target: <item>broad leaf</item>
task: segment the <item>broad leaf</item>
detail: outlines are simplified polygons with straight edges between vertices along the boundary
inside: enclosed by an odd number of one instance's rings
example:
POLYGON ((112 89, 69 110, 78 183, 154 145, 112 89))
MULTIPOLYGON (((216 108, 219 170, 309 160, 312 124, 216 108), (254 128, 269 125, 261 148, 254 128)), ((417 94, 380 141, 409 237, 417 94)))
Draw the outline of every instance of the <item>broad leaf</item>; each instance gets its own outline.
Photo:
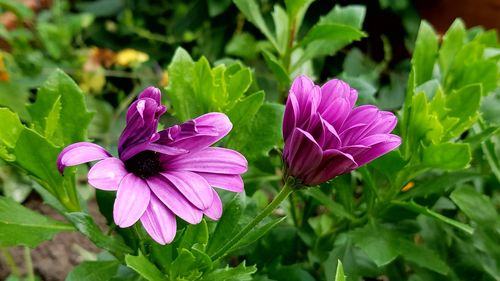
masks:
POLYGON ((469 187, 464 187, 454 190, 450 197, 453 201, 468 217, 477 222, 486 225, 494 225, 498 220, 498 215, 495 206, 488 196, 485 195, 478 192, 473 188, 469 187))
POLYGON ((412 59, 412 64, 414 68, 415 72, 416 86, 420 85, 427 81, 431 79, 434 65, 437 55, 438 47, 437 36, 431 26, 426 22, 422 20, 418 34, 416 42, 415 50, 412 59))
POLYGON ((70 231, 75 229, 72 226, 52 219, 33 211, 6 197, 0 196, 0 246, 5 247, 21 245, 31 247, 35 247, 42 242, 49 240, 56 234, 62 231, 70 231))
POLYGON ((255 265, 246 267, 245 262, 241 262, 237 267, 227 267, 222 269, 218 269, 204 276, 203 276, 201 280, 206 281, 217 281, 221 280, 230 281, 248 281, 252 280, 252 274, 258 270, 255 265))
POLYGON ((140 276, 149 281, 162 281, 166 279, 163 273, 152 263, 139 251, 139 256, 125 255, 125 262, 127 267, 131 268, 139 274, 140 276))
POLYGON ((64 281, 107 281, 111 279, 117 272, 119 264, 117 261, 85 261, 76 266, 68 275, 64 281))
POLYGON ((461 143, 440 143, 442 144, 432 145, 423 149, 422 162, 423 166, 434 168, 446 170, 454 170, 466 168, 469 164, 472 158, 469 144, 461 143))

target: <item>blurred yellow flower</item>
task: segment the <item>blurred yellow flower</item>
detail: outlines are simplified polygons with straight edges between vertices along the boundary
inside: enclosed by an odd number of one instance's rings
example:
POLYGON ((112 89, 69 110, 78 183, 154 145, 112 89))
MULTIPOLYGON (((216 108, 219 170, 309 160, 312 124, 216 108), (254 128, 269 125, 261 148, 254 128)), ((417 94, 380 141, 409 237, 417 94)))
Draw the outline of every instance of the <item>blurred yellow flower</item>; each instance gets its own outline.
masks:
POLYGON ((132 67, 147 61, 149 60, 149 58, 148 54, 138 51, 134 49, 127 48, 122 50, 116 54, 115 61, 116 65, 118 65, 126 67, 132 67))

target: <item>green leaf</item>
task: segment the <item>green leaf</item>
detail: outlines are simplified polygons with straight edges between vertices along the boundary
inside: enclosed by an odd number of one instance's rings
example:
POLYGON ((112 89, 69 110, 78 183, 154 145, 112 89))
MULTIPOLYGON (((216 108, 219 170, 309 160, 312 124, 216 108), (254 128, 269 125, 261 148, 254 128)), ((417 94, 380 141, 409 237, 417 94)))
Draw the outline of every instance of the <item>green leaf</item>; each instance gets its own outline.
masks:
MULTIPOLYGON (((171 279, 176 280, 175 278, 185 276, 189 274, 195 267, 196 257, 188 250, 184 248, 181 248, 176 259, 174 260, 170 266, 170 268, 169 275, 171 279)), ((198 275, 198 273, 196 272, 192 272, 192 274, 198 275)))
POLYGON ((180 121, 185 121, 195 116, 197 112, 201 112, 200 104, 197 100, 192 86, 193 77, 194 63, 190 55, 183 48, 178 48, 175 52, 171 62, 168 68, 168 71, 170 79, 169 85, 167 89, 167 94, 172 102, 175 114, 180 121))
POLYGON ((252 74, 249 68, 246 67, 241 69, 237 72, 229 77, 228 86, 227 84, 228 101, 233 102, 241 98, 246 91, 247 91, 251 84, 252 80, 252 74))
POLYGON ((127 267, 131 268, 135 271, 141 276, 145 279, 149 281, 162 281, 166 279, 163 273, 152 263, 139 251, 139 256, 125 255, 125 262, 127 267))
POLYGON ((231 267, 227 266, 226 268, 220 269, 213 271, 202 277, 201 281, 217 281, 221 280, 228 281, 248 281, 252 280, 252 276, 257 270, 255 265, 250 266, 246 266, 244 261, 236 267, 231 267))
POLYGON ((391 203, 396 205, 401 206, 409 210, 425 215, 439 220, 465 232, 469 234, 474 234, 474 229, 470 226, 466 224, 459 222, 444 216, 436 212, 418 204, 414 202, 409 202, 393 200, 391 203))
POLYGON ((289 39, 290 33, 289 28, 290 28, 288 15, 286 11, 280 6, 276 4, 272 13, 272 16, 274 24, 277 43, 279 47, 278 51, 281 55, 285 53, 289 43, 289 39))
POLYGON ((205 220, 202 220, 201 223, 194 225, 188 225, 185 231, 181 241, 179 245, 179 248, 191 249, 192 246, 196 244, 200 244, 204 245, 208 243, 208 230, 207 225, 205 220))
POLYGON ((485 195, 478 192, 474 189, 469 187, 462 187, 454 190, 450 197, 453 201, 468 217, 477 222, 481 224, 488 225, 494 225, 497 221, 498 214, 493 203, 488 196, 485 195))
POLYGON ((303 20, 303 18, 310 5, 315 0, 285 0, 286 10, 288 17, 289 21, 295 22, 295 26, 296 32, 301 29, 300 28, 303 20))
POLYGON ((0 0, 0 6, 1 8, 12 12, 22 21, 26 21, 30 20, 33 16, 33 11, 24 4, 24 3, 13 0, 0 0))
POLYGON ((210 240, 206 252, 207 254, 212 255, 236 234, 241 228, 236 222, 239 222, 241 217, 244 206, 240 195, 235 195, 231 201, 227 204, 225 206, 222 216, 217 223, 217 225, 213 233, 210 237, 210 240))
POLYGON ((457 123, 453 126, 450 126, 446 128, 449 136, 444 139, 449 139, 458 136, 471 127, 478 119, 482 91, 481 88, 481 84, 472 84, 457 91, 454 91, 446 97, 446 106, 449 110, 447 116, 458 119, 457 123))
POLYGON ((443 41, 439 53, 439 63, 443 76, 447 76, 450 67, 455 57, 458 52, 463 46, 465 42, 466 34, 465 25, 460 19, 456 19, 443 37, 443 41))
POLYGON ((363 227, 355 230, 351 232, 351 236, 355 244, 363 250, 379 267, 386 265, 394 260, 399 254, 399 240, 395 234, 387 230, 383 227, 374 223, 370 223, 363 227))
POLYGON ((265 95, 263 91, 259 91, 248 96, 236 103, 232 109, 227 112, 227 114, 233 125, 235 129, 242 127, 252 120, 264 102, 265 95))
POLYGON ((349 213, 345 210, 344 206, 334 201, 327 195, 320 190, 318 189, 309 189, 308 188, 307 193, 308 194, 330 210, 333 215, 343 218, 346 218, 352 220, 355 218, 349 213))
POLYGON ((366 36, 366 34, 358 29, 352 26, 335 23, 327 23, 323 24, 319 24, 314 26, 300 42, 298 46, 304 46, 314 41, 320 40, 321 41, 355 41, 360 39, 366 36))
POLYGON ((120 254, 123 253, 132 253, 132 250, 126 245, 115 237, 109 236, 103 233, 99 227, 88 214, 81 212, 74 212, 70 213, 66 213, 66 218, 71 221, 76 228, 83 234, 89 238, 95 245, 106 250, 120 254))
POLYGON ((415 71, 416 87, 431 79, 435 61, 437 57, 438 45, 437 36, 431 26, 426 22, 422 20, 416 41, 415 50, 412 59, 412 64, 415 71))
POLYGON ((249 33, 243 32, 234 35, 229 42, 225 45, 225 51, 227 55, 239 57, 249 59, 255 58, 258 52, 257 43, 254 37, 249 33))
POLYGON ((64 281, 107 281, 111 279, 117 272, 119 264, 117 261, 84 261, 75 267, 68 275, 64 281))
POLYGON ((241 240, 237 243, 233 249, 234 249, 247 246, 253 243, 259 239, 286 219, 286 217, 284 217, 280 218, 274 219, 267 223, 265 223, 256 227, 252 230, 241 240))
POLYGON ((335 281, 345 281, 345 277, 342 263, 339 259, 338 262, 336 273, 335 276, 335 281))
POLYGON ((275 147, 279 147, 282 140, 281 129, 284 110, 284 106, 280 104, 269 103, 265 103, 260 109, 253 120, 248 125, 237 132, 237 134, 232 134, 227 141, 227 147, 239 151, 249 159, 250 161, 259 157, 266 156, 271 149, 275 147))
POLYGON ((20 121, 18 115, 6 108, 0 108, 0 120, 2 120, 0 123, 0 141, 5 145, 10 148, 14 148, 19 137, 21 133, 24 129, 24 127, 20 121))
MULTIPOLYGON (((365 7, 356 5, 351 5, 343 7, 336 5, 328 14, 320 19, 319 24, 336 24, 353 27, 362 33, 360 30, 364 19, 366 10, 365 7)), ((319 40, 309 43, 300 57, 297 61, 293 63, 292 72, 302 65, 307 61, 313 58, 328 55, 333 55, 338 51, 353 42, 349 40, 343 40, 336 39, 332 40, 319 40)))
POLYGON ((463 143, 443 143, 439 144, 433 144, 429 146, 424 148, 422 158, 422 165, 427 167, 440 169, 447 170, 452 170, 463 169, 467 167, 472 159, 471 152, 469 144, 463 143))
POLYGON ((277 42, 275 37, 268 28, 262 15, 259 7, 255 0, 233 0, 234 3, 247 19, 249 21, 255 25, 265 36, 273 45, 279 51, 279 46, 277 42))
POLYGON ((33 211, 6 197, 0 196, 0 246, 7 247, 21 245, 31 247, 35 247, 42 242, 51 239, 56 234, 62 231, 70 231, 75 229, 72 226, 52 219, 33 211))
POLYGON ((287 86, 291 84, 291 80, 287 71, 285 68, 273 54, 269 52, 264 50, 262 53, 263 56, 267 65, 271 70, 282 85, 287 86))
POLYGON ((445 275, 448 273, 449 269, 445 262, 433 251, 425 247, 416 245, 412 242, 406 240, 400 239, 399 249, 402 256, 407 260, 413 262, 418 265, 429 269, 441 274, 445 275))
POLYGON ((86 130, 92 118, 93 114, 87 111, 83 93, 76 84, 70 77, 60 70, 55 70, 38 91, 36 102, 27 108, 32 118, 33 124, 35 129, 54 143, 60 146, 81 141, 86 139, 86 130))

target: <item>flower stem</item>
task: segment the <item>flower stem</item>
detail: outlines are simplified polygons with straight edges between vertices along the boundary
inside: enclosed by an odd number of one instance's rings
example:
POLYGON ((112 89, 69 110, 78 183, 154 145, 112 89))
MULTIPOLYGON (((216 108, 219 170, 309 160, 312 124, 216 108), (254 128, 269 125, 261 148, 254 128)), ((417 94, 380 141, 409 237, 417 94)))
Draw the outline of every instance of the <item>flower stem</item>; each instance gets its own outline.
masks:
POLYGON ((27 276, 26 280, 31 281, 35 281, 35 277, 33 267, 32 261, 30 248, 28 247, 24 247, 24 257, 26 270, 27 272, 27 276))
POLYGON ((231 250, 246 236, 265 218, 270 215, 272 211, 278 207, 280 203, 286 199, 295 189, 296 185, 294 180, 287 180, 283 188, 268 206, 267 206, 249 223, 241 230, 228 242, 213 255, 212 254, 211 259, 215 261, 222 258, 231 250))

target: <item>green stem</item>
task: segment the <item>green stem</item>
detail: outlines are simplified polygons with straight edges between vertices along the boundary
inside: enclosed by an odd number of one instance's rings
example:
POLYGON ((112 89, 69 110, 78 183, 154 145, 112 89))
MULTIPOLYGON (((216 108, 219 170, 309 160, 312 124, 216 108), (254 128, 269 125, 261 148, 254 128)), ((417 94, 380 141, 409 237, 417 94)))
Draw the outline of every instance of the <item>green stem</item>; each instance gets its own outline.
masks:
POLYGON ((16 264, 12 255, 9 250, 5 248, 1 248, 1 252, 9 269, 11 270, 12 275, 13 275, 19 279, 21 278, 19 269, 16 264))
POLYGON ((24 255, 25 265, 27 273, 27 280, 30 281, 35 281, 35 278, 33 266, 31 257, 31 253, 29 247, 24 247, 24 255))
POLYGON ((295 190, 296 186, 294 180, 287 180, 283 188, 268 206, 263 210, 249 223, 241 230, 228 242, 213 255, 212 254, 211 259, 215 261, 223 257, 238 244, 238 242, 251 232, 263 219, 270 215, 272 211, 276 209, 280 204, 283 201, 295 190))

